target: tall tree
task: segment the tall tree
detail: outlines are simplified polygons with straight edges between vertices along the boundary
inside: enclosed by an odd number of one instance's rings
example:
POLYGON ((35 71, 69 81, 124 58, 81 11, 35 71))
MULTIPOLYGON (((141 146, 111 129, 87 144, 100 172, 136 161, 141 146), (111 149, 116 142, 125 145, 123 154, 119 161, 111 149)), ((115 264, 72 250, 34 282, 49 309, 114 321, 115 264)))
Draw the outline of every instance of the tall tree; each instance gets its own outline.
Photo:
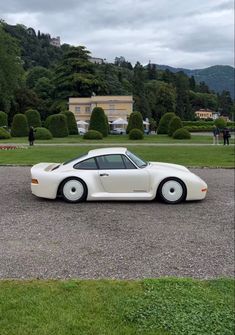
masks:
POLYGON ((95 74, 94 66, 89 60, 89 51, 85 49, 86 48, 82 46, 77 47, 71 47, 69 51, 65 53, 63 58, 60 64, 56 67, 55 72, 55 78, 54 82, 56 87, 55 94, 56 98, 61 99, 68 99, 68 97, 81 96, 86 97, 91 96, 92 92, 98 93, 97 92, 99 88, 100 82, 98 78, 95 74))
POLYGON ((176 114, 183 120, 192 120, 193 118, 193 114, 189 98, 189 78, 182 72, 178 72, 176 75, 176 91, 177 95, 176 104, 176 114))
POLYGON ((151 112, 149 107, 148 100, 147 102, 144 86, 144 81, 146 80, 145 75, 145 71, 142 65, 138 62, 137 62, 134 68, 133 86, 134 104, 134 110, 141 113, 143 117, 144 118, 148 118, 151 116, 151 112))
POLYGON ((20 52, 14 39, 9 36, 3 29, 0 22, 0 110, 4 110, 5 112, 9 113, 12 101, 14 100, 14 96, 15 92, 20 85, 21 79, 23 74, 23 70, 20 57, 20 52))

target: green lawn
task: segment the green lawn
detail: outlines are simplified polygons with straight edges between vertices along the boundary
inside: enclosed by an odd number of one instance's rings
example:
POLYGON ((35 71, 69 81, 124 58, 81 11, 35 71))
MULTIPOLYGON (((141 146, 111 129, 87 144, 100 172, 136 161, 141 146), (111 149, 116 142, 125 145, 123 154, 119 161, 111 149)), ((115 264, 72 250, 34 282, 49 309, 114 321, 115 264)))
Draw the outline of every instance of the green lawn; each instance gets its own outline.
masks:
MULTIPOLYGON (((191 167, 197 166, 200 167, 234 167, 234 146, 175 146, 129 146, 130 150, 148 161, 159 161, 180 164, 191 167)), ((92 145, 88 146, 77 146, 39 146, 22 148, 14 150, 0 150, 0 164, 13 164, 32 165, 41 162, 63 162, 86 152, 91 149, 98 148, 92 145)), ((100 147, 105 146, 105 144, 101 143, 100 147)))
POLYGON ((138 281, 82 280, 58 281, 0 281, 0 335, 7 335, 131 335, 187 335, 191 334, 210 335, 234 335, 234 281, 230 279, 225 279, 202 281, 189 279, 163 278, 138 281))
MULTIPOLYGON (((197 143, 212 144, 212 135, 209 134, 204 136, 200 135, 192 135, 192 138, 189 140, 176 140, 166 135, 145 135, 144 140, 136 141, 130 141, 127 135, 110 135, 102 140, 98 141, 101 143, 129 143, 127 142, 134 143, 191 143, 197 143)), ((35 143, 48 143, 46 144, 55 143, 97 143, 97 141, 83 140, 82 136, 71 135, 64 138, 55 138, 51 140, 36 140, 35 143)), ((0 145, 6 143, 15 143, 28 144, 28 137, 14 137, 7 140, 0 140, 0 145)), ((234 143, 234 139, 231 139, 231 143, 234 143)), ((220 141, 222 144, 222 139, 220 141)))

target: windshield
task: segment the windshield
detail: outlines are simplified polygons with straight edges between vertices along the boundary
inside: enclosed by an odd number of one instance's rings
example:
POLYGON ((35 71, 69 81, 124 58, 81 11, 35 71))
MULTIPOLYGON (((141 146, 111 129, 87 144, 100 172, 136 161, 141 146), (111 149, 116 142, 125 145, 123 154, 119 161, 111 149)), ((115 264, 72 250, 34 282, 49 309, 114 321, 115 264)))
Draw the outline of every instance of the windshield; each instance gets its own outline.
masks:
POLYGON ((126 154, 139 168, 143 168, 147 166, 148 164, 148 163, 132 153, 128 151, 127 150, 126 154))
POLYGON ((87 152, 86 154, 83 154, 77 157, 67 161, 62 164, 65 165, 66 165, 74 161, 87 156, 87 152))

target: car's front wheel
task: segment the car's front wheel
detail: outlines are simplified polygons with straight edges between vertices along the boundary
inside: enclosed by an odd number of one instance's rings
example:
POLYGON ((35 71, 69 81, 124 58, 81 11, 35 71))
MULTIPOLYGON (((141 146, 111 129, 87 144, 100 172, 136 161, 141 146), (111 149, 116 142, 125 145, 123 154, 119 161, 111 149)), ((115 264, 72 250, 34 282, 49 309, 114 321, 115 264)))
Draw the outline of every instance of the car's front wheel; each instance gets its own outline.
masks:
POLYGON ((158 195, 160 199, 166 203, 171 204, 176 204, 181 202, 185 200, 186 198, 186 194, 187 192, 185 184, 179 179, 177 178, 171 177, 162 181, 159 186, 158 191, 158 195))
POLYGON ((81 202, 85 200, 87 195, 87 188, 84 182, 80 179, 73 178, 69 178, 69 179, 64 180, 61 185, 61 194, 64 200, 71 203, 76 203, 81 202))

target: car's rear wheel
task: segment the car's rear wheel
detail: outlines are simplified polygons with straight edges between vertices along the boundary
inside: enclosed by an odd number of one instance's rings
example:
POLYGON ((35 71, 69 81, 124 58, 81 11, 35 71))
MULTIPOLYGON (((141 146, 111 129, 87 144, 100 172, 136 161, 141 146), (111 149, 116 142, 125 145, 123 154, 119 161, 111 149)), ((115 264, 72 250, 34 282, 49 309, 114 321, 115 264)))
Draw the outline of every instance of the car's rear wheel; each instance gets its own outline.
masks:
POLYGON ((87 195, 87 188, 85 183, 80 179, 73 178, 69 178, 65 180, 64 180, 61 185, 61 194, 64 200, 71 203, 76 203, 81 202, 85 200, 87 195))
POLYGON ((171 177, 162 181, 159 186, 158 191, 158 195, 161 200, 166 203, 171 204, 176 204, 181 202, 185 200, 186 198, 186 194, 187 192, 185 184, 180 179, 172 177, 171 177))

